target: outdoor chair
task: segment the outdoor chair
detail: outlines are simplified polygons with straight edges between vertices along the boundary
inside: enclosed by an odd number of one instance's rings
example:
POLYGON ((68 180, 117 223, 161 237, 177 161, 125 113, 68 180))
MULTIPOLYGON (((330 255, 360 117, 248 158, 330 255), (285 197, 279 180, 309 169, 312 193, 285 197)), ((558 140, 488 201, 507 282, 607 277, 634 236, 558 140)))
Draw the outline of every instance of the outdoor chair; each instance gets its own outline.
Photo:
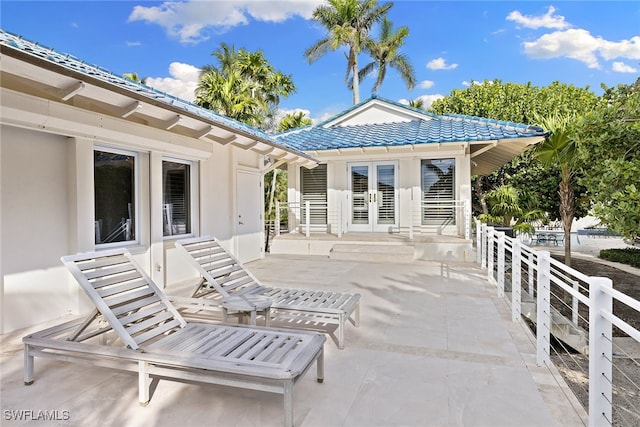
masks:
POLYGON ((337 325, 338 336, 337 343, 340 349, 344 349, 344 333, 345 323, 350 322, 358 328, 359 322, 359 306, 360 294, 355 294, 317 290, 306 290, 270 287, 262 285, 254 275, 249 271, 213 237, 201 237, 179 240, 175 245, 186 254, 187 258, 202 277, 191 298, 207 298, 219 304, 232 295, 262 295, 272 299, 270 313, 275 319, 288 320, 292 327, 305 327, 329 324, 337 325))
POLYGON ((284 394, 284 419, 287 426, 293 425, 293 387, 315 362, 317 366, 317 380, 322 383, 324 373, 323 346, 326 339, 324 335, 311 332, 221 324, 187 322, 157 286, 138 265, 126 249, 115 249, 65 257, 61 259, 97 308, 88 318, 74 320, 24 337, 24 379, 26 386, 34 382, 34 357, 42 357, 137 372, 140 404, 145 405, 150 401, 151 378, 216 384, 284 394))

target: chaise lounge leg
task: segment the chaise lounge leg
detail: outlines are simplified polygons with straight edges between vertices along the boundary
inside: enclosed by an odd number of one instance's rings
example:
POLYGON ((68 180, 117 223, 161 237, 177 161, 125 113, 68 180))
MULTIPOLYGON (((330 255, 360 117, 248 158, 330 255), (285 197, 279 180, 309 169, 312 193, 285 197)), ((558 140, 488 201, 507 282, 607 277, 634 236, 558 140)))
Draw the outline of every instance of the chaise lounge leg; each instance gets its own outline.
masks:
POLYGON ((25 344, 24 349, 24 384, 28 386, 33 384, 34 380, 34 358, 31 354, 30 350, 32 346, 25 344))
POLYGON ((293 380, 286 380, 284 383, 284 407, 285 423, 285 427, 294 427, 293 420, 293 380))
POLYGON ((140 406, 148 406, 149 400, 150 378, 148 372, 148 362, 142 361, 138 361, 139 387, 139 402, 140 406))
POLYGON ((319 383, 323 383, 324 379, 324 348, 322 348, 320 354, 317 359, 316 361, 317 369, 317 382, 319 383))
POLYGON ((344 332, 345 320, 345 316, 344 312, 339 314, 338 333, 338 348, 342 350, 343 348, 344 350, 344 332))
POLYGON ((359 303, 356 307, 354 315, 354 321, 355 319, 354 325, 355 327, 359 327, 360 323, 360 307, 359 303))

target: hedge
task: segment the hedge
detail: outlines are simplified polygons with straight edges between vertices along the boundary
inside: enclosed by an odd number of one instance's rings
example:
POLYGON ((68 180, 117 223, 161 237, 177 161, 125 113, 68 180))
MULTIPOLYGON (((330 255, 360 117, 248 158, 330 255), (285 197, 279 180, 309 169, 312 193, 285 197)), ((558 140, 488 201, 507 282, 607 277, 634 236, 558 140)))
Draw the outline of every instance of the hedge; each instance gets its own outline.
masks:
POLYGON ((627 264, 634 267, 640 268, 640 249, 630 248, 626 248, 622 249, 606 249, 600 251, 599 257, 606 260, 627 264))

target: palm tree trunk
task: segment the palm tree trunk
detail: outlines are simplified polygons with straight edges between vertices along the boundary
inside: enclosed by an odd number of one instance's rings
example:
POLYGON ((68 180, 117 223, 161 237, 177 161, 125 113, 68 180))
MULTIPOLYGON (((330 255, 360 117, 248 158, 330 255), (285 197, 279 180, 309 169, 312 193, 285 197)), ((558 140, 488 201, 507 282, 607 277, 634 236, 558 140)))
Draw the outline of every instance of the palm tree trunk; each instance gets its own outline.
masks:
POLYGON ((353 101, 354 105, 358 104, 359 102, 359 81, 358 70, 357 53, 354 57, 353 68, 352 66, 353 80, 353 101))
POLYGON ((476 195, 481 205, 482 211, 483 214, 488 215, 489 212, 488 207, 484 193, 482 189, 482 185, 484 176, 480 175, 476 177, 475 183, 475 187, 476 195))
POLYGON ((574 216, 574 191, 571 182, 571 178, 570 171, 564 167, 562 170, 562 179, 559 186, 560 210, 560 214, 563 225, 564 233, 565 237, 564 241, 565 257, 565 263, 567 266, 571 266, 571 229, 574 216))

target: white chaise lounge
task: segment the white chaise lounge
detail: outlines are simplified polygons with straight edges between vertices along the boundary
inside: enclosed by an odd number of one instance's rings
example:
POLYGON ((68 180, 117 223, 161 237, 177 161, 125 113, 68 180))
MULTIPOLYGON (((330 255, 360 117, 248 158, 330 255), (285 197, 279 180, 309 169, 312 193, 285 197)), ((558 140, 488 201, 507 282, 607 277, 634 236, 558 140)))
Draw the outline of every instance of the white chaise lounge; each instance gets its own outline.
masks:
POLYGON ((316 361, 318 383, 323 381, 323 345, 326 339, 324 335, 311 332, 221 324, 186 322, 157 286, 138 265, 126 249, 117 249, 64 257, 63 261, 97 308, 88 318, 71 321, 24 337, 24 381, 28 386, 34 382, 34 356, 95 365, 139 373, 139 403, 148 404, 150 397, 150 379, 154 377, 193 382, 210 383, 280 393, 284 395, 284 421, 287 426, 293 425, 293 387, 316 361))
POLYGON ((191 297, 198 298, 207 298, 221 304, 223 299, 233 295, 263 295, 272 299, 270 313, 277 319, 289 320, 292 327, 304 327, 310 323, 316 324, 337 324, 339 349, 344 349, 344 328, 346 323, 351 322, 356 328, 359 324, 359 310, 360 294, 355 294, 320 290, 311 290, 280 288, 264 286, 232 255, 214 237, 198 237, 176 241, 176 247, 182 250, 186 257, 202 277, 191 297))

